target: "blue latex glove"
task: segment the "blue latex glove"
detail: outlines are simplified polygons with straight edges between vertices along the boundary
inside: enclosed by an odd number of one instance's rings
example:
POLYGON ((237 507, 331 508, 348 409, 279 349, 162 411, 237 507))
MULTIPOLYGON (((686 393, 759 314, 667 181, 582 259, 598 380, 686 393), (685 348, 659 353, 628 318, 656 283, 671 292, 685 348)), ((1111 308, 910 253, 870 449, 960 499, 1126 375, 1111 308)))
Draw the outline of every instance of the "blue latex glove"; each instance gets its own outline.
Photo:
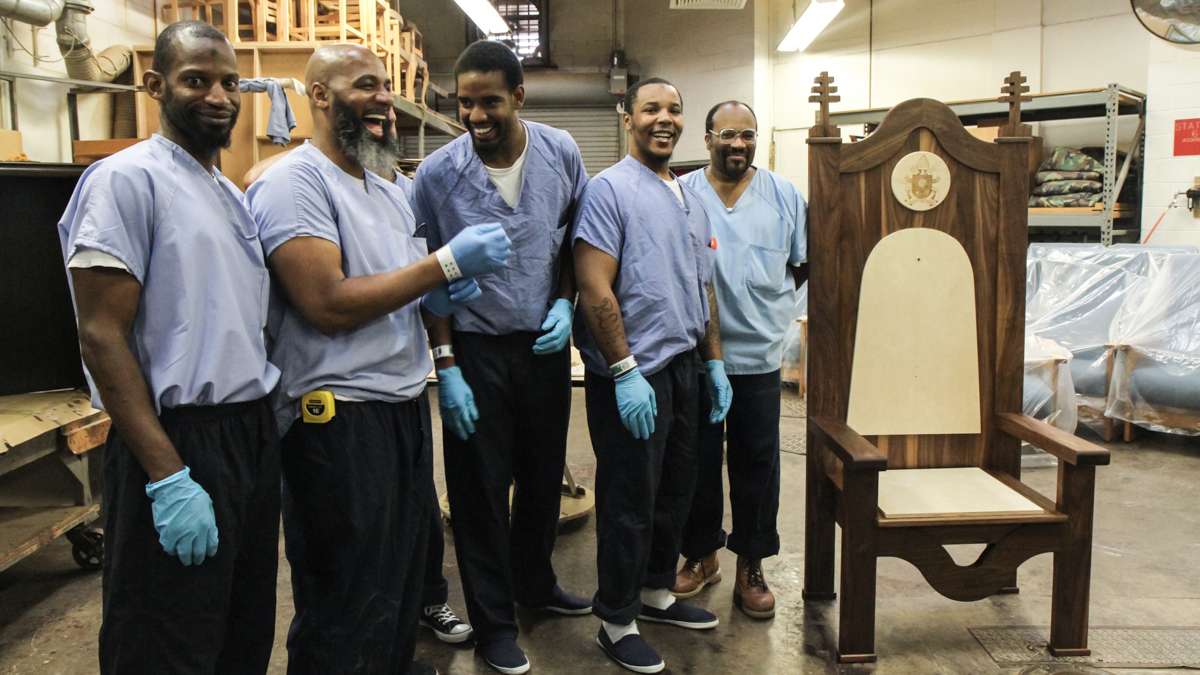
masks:
POLYGON ((430 312, 440 317, 448 316, 466 304, 481 296, 482 292, 474 278, 461 278, 447 284, 442 284, 427 293, 422 299, 422 306, 430 312))
POLYGON ((146 493, 152 501, 152 513, 160 544, 168 554, 177 556, 184 566, 198 565, 216 554, 218 547, 218 533, 212 501, 208 493, 198 484, 190 478, 190 468, 186 467, 162 480, 146 485, 146 493))
POLYGON ((474 401, 473 392, 463 377, 459 366, 437 370, 439 406, 442 419, 454 435, 465 441, 475 430, 474 422, 480 418, 474 401))
POLYGON ((723 360, 712 359, 705 362, 710 398, 712 405, 709 422, 715 424, 724 421, 728 413, 732 400, 732 388, 725 371, 723 360))
POLYGON ((635 438, 642 440, 648 440, 654 432, 657 409, 655 393, 651 386, 636 368, 615 379, 615 389, 618 411, 624 425, 635 438))
POLYGON ((511 252, 511 242, 500 223, 486 223, 465 228, 447 244, 463 277, 473 277, 492 272, 504 267, 511 252))
POLYGON ((568 300, 560 298, 554 302, 541 326, 541 330, 547 331, 536 340, 533 346, 533 352, 540 355, 560 352, 568 343, 571 333, 573 318, 573 304, 568 300))

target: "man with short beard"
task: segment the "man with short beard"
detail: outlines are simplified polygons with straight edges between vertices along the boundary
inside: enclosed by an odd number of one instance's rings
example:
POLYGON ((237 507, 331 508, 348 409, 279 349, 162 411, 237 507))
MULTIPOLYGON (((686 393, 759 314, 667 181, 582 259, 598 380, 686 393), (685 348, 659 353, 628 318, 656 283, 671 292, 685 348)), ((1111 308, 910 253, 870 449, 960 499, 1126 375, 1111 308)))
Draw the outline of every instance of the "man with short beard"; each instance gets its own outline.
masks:
POLYGON ((776 601, 764 578, 761 560, 779 553, 779 536, 776 526, 779 502, 780 467, 779 463, 780 373, 783 337, 794 314, 795 289, 799 286, 806 255, 806 203, 792 184, 772 172, 752 166, 757 141, 757 122, 751 107, 737 100, 715 104, 706 117, 705 140, 712 161, 707 168, 690 173, 681 180, 695 190, 722 246, 716 251, 716 295, 721 317, 721 341, 734 395, 726 424, 703 425, 699 448, 697 485, 683 539, 682 552, 687 560, 677 575, 673 591, 680 598, 692 597, 721 577, 716 552, 725 545, 738 555, 733 603, 752 618, 773 618, 776 601), (733 524, 728 540, 722 528, 724 499, 721 474, 723 445, 728 444, 728 466, 733 524))
POLYGON ((96 163, 84 173, 58 226, 78 320, 81 351, 96 407, 105 409, 114 421, 105 452, 104 502, 106 511, 102 626, 99 637, 99 672, 112 675, 147 672, 181 674, 266 673, 273 642, 278 541, 280 461, 278 439, 267 396, 280 377, 268 360, 264 338, 269 280, 255 226, 240 193, 214 166, 220 149, 227 146, 239 112, 238 70, 233 48, 222 34, 204 22, 182 22, 168 25, 157 38, 152 65, 142 79, 148 94, 160 104, 161 133, 96 163))
POLYGON ((637 619, 692 629, 711 629, 719 624, 715 614, 677 601, 671 594, 681 529, 690 506, 696 473, 696 447, 701 426, 722 422, 730 404, 730 388, 722 359, 719 316, 712 286, 713 254, 718 245, 696 192, 673 177, 668 164, 683 127, 682 97, 672 83, 652 77, 630 87, 625 96, 623 122, 630 141, 630 155, 594 178, 584 193, 572 237, 584 322, 575 333, 586 368, 585 383, 588 426, 597 461, 596 484, 598 590, 594 600, 595 613, 603 622, 596 639, 602 650, 624 668, 641 673, 661 672, 666 663, 639 634, 637 619), (705 418, 700 411, 702 372, 713 406, 705 418))
POLYGON ((389 82, 381 60, 363 46, 339 45, 316 49, 305 71, 314 138, 270 167, 248 190, 249 207, 259 225, 263 248, 282 293, 269 325, 273 359, 282 372, 275 408, 283 439, 283 503, 286 551, 291 567, 296 612, 288 636, 289 674, 389 674, 411 672, 426 550, 434 504, 430 417, 424 380, 431 368, 421 310, 446 316, 480 294, 473 277, 500 269, 508 258, 510 241, 498 225, 467 229, 431 256, 416 234, 412 213, 401 188, 363 168, 394 162, 395 111, 389 82))
POLYGON ((568 593, 558 586, 551 559, 556 537, 571 399, 568 345, 573 318, 575 289, 570 256, 564 251, 571 215, 587 180, 579 148, 566 132, 519 118, 525 95, 521 63, 511 49, 493 40, 468 45, 454 66, 460 118, 468 132, 424 159, 415 178, 412 200, 418 223, 427 228, 431 245, 446 241, 477 222, 501 222, 514 241, 513 262, 505 269, 478 279, 485 296, 452 317, 431 323, 429 335, 435 346, 447 485, 458 561, 478 653, 494 670, 509 675, 527 672, 532 666, 518 645, 514 603, 556 614, 587 615, 591 609, 587 600, 568 593), (514 486, 510 519, 509 486, 514 486))

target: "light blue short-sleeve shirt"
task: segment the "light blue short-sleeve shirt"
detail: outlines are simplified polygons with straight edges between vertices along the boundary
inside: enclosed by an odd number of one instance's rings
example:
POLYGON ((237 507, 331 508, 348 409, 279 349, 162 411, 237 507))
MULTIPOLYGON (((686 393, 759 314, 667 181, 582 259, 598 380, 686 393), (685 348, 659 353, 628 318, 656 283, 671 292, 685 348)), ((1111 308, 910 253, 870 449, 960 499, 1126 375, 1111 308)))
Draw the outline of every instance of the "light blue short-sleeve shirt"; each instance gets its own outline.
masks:
MULTIPOLYGON (((57 227, 65 262, 82 250, 100 251, 117 258, 143 287, 129 345, 145 377, 156 409, 250 401, 268 395, 278 382, 279 372, 268 360, 264 334, 268 308, 269 278, 253 220, 245 207, 242 193, 216 170, 210 173, 180 146, 156 133, 149 139, 99 161, 84 172, 57 227)), ((85 368, 94 407, 103 408, 96 385, 85 368)))
MULTIPOLYGON (((651 374, 666 366, 674 356, 695 348, 704 335, 709 316, 706 287, 712 278, 714 245, 710 224, 696 192, 684 182, 680 184, 684 199, 683 206, 663 180, 635 158, 629 156, 597 175, 587 186, 575 220, 574 241, 584 241, 618 260, 619 265, 614 290, 621 311, 628 345, 643 374, 651 374)), ((608 364, 593 339, 585 321, 575 321, 575 339, 588 371, 609 378, 608 364)))
POLYGON ((788 268, 802 264, 807 259, 806 204, 794 186, 785 179, 765 169, 757 169, 749 185, 732 208, 726 207, 707 179, 704 170, 695 170, 681 179, 698 194, 720 245, 716 251, 715 288, 721 327, 722 350, 727 371, 732 374, 761 374, 780 369, 784 334, 794 317, 795 285, 788 268))
MULTIPOLYGON (((279 246, 296 237, 318 237, 339 246, 346 277, 375 275, 408 266, 426 256, 424 241, 415 237, 413 215, 402 189, 369 171, 361 181, 342 170, 311 144, 306 143, 269 168, 247 193, 251 212, 259 225, 263 249, 268 258, 279 246)), ((280 427, 285 430, 299 414, 297 400, 310 390, 325 389, 346 400, 408 401, 422 394, 432 363, 417 301, 350 331, 328 336, 315 329, 279 291, 274 295, 269 329, 272 361, 283 371, 276 407, 280 427)))
POLYGON ((455 330, 499 336, 519 331, 540 332, 547 310, 557 297, 561 255, 576 204, 588 180, 578 147, 568 133, 534 122, 524 121, 528 142, 526 147, 519 200, 515 207, 509 206, 491 181, 485 167, 475 151, 469 134, 458 137, 423 160, 416 174, 412 191, 412 203, 419 229, 427 236, 431 251, 442 246, 467 227, 490 222, 501 222, 512 243, 512 253, 505 268, 476 278, 484 294, 454 314, 452 321, 455 330))

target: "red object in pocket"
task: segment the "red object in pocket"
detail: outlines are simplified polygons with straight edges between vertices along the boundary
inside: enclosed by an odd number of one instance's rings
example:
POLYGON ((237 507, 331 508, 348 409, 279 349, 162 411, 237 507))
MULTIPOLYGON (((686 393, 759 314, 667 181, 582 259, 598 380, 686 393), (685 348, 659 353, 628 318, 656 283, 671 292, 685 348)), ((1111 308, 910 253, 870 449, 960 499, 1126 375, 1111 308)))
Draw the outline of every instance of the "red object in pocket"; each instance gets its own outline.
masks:
POLYGON ((715 236, 710 238, 709 247, 711 249, 716 250, 718 247, 718 243, 716 238, 715 236))

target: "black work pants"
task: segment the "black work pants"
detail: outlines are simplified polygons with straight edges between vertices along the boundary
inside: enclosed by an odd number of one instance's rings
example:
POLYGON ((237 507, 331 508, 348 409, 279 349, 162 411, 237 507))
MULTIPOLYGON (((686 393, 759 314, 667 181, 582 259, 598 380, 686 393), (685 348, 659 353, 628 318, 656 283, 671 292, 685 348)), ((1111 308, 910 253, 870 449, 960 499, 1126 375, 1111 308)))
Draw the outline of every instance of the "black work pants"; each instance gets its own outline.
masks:
POLYGON ((292 568, 295 615, 287 638, 290 675, 394 675, 407 672, 411 667, 420 612, 433 496, 431 420, 426 394, 405 403, 337 401, 335 418, 322 425, 296 421, 283 439, 283 514, 287 556, 292 568))
POLYGON ((594 613, 602 620, 617 624, 630 624, 641 611, 641 588, 664 589, 673 586, 681 534, 691 502, 695 479, 695 460, 700 407, 700 362, 695 350, 675 356, 665 367, 646 378, 655 392, 657 408, 654 431, 649 440, 638 440, 624 427, 617 409, 613 379, 587 373, 585 380, 588 426, 597 462, 596 484, 598 589, 593 602, 594 613))
POLYGON ((557 582, 551 560, 556 537, 571 399, 569 352, 565 349, 555 354, 535 355, 531 350, 538 333, 516 333, 498 336, 455 331, 453 341, 456 362, 472 391, 479 414, 475 432, 464 442, 443 426, 446 481, 450 499, 452 528, 469 617, 479 644, 516 637, 514 601, 529 606, 547 605, 557 582), (509 487, 515 483, 510 520, 509 487))
POLYGON ((275 422, 268 403, 263 401, 165 409, 159 421, 196 483, 206 490, 212 499, 219 539, 217 554, 198 565, 186 566, 161 548, 145 486, 150 481, 115 426, 106 445, 104 498, 107 509, 102 593, 103 615, 99 638, 100 672, 106 675, 175 674, 261 674, 267 671, 274 636, 280 502, 279 488, 280 456, 275 422))
POLYGON ((697 483, 683 539, 682 554, 691 559, 703 558, 724 546, 741 556, 758 559, 778 554, 780 545, 777 528, 780 482, 780 451, 779 430, 781 383, 779 370, 764 374, 728 376, 734 393, 726 422, 714 425, 707 422, 711 404, 707 388, 703 388, 697 483), (732 530, 727 539, 722 527, 724 499, 722 479, 722 456, 726 445, 732 515, 732 530))

